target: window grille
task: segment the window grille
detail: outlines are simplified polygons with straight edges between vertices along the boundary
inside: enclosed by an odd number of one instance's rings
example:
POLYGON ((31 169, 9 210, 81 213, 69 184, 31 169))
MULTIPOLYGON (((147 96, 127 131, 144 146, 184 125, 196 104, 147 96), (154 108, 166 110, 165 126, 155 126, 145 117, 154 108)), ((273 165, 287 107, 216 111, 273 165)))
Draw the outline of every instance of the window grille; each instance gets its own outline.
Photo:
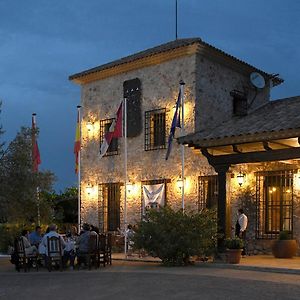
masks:
POLYGON ((100 226, 103 232, 112 231, 117 231, 118 228, 120 228, 120 183, 108 183, 99 185, 99 214, 100 226))
POLYGON ((210 176, 199 176, 198 179, 198 209, 199 211, 206 208, 212 208, 217 206, 218 196, 218 176, 216 175, 212 175, 210 176))
MULTIPOLYGON (((111 125, 115 120, 115 118, 111 118, 111 119, 100 120, 100 148, 103 142, 105 133, 108 132, 111 125)), ((105 155, 106 156, 117 155, 118 153, 118 140, 117 138, 113 138, 105 155)))
POLYGON ((292 234, 293 234, 293 176, 295 172, 294 170, 286 170, 284 171, 279 171, 257 172, 256 175, 256 199, 257 205, 256 238, 271 239, 277 238, 280 231, 285 230, 292 234))
POLYGON ((164 149, 166 148, 166 109, 155 109, 157 110, 146 111, 145 114, 145 150, 147 151, 151 150, 164 149))

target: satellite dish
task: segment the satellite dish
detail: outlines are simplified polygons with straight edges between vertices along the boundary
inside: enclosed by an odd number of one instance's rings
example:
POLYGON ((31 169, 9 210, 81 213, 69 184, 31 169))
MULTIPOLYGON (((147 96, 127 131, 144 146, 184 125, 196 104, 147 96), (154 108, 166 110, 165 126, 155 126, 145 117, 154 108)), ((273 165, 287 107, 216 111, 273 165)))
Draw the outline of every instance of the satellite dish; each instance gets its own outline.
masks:
POLYGON ((261 89, 263 89, 265 86, 265 80, 263 76, 257 72, 254 72, 250 74, 250 80, 254 87, 261 89))

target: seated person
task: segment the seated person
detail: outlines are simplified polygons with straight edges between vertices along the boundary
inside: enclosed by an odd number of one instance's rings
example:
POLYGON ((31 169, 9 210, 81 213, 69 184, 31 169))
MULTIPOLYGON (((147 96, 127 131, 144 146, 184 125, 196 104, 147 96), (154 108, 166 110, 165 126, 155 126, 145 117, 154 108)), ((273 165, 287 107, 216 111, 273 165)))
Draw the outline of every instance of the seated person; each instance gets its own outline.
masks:
POLYGON ((89 224, 85 223, 84 223, 82 228, 83 230, 77 241, 78 247, 77 253, 78 261, 79 266, 82 262, 86 263, 84 260, 85 255, 89 252, 89 244, 90 236, 92 235, 96 235, 98 236, 96 232, 94 231, 90 231, 91 228, 89 224))
POLYGON ((77 235, 74 235, 77 233, 77 229, 75 232, 73 227, 77 228, 74 226, 73 226, 70 232, 67 233, 65 239, 65 245, 63 257, 64 263, 64 265, 65 267, 70 259, 70 268, 73 269, 74 267, 76 244, 77 239, 77 235))
POLYGON ((47 239, 49 236, 49 238, 54 236, 59 238, 61 243, 62 250, 62 254, 63 254, 63 250, 65 247, 65 242, 63 238, 60 234, 57 233, 57 226, 55 224, 51 224, 50 226, 49 224, 49 233, 45 234, 43 238, 42 239, 41 244, 42 246, 40 247, 44 247, 45 251, 45 254, 48 255, 48 247, 47 239))
POLYGON ((36 226, 35 231, 31 232, 29 235, 29 240, 31 244, 31 245, 35 245, 37 248, 41 242, 42 238, 42 231, 40 226, 36 226))
POLYGON ((26 255, 36 255, 38 251, 37 250, 36 246, 32 246, 29 241, 28 237, 29 235, 29 231, 27 230, 22 230, 21 235, 22 240, 23 238, 23 242, 25 250, 26 255))

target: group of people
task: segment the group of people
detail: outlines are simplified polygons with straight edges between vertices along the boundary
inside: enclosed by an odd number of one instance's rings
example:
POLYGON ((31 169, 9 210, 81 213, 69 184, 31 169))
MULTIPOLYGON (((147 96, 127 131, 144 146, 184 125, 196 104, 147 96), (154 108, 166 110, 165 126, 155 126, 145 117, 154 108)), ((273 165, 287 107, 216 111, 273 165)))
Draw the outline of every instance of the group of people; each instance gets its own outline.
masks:
POLYGON ((64 266, 67 266, 69 262, 70 269, 73 269, 76 256, 81 263, 80 258, 84 256, 89 250, 89 239, 91 235, 98 235, 100 230, 96 227, 85 223, 82 227, 80 234, 78 234, 77 227, 73 226, 70 229, 65 235, 62 235, 57 232, 57 226, 54 224, 49 225, 45 233, 43 235, 41 226, 36 226, 35 231, 31 232, 30 234, 28 230, 22 230, 21 235, 23 242, 25 252, 27 256, 34 255, 40 255, 41 259, 47 262, 47 257, 49 252, 48 245, 48 238, 55 237, 59 238, 60 240, 61 247, 64 266))

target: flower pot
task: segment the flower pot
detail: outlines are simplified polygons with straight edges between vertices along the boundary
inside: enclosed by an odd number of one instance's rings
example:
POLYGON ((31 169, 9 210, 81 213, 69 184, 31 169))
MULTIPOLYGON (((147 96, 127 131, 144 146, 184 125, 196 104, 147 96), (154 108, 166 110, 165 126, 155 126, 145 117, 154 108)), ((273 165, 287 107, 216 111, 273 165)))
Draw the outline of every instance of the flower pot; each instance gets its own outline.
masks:
POLYGON ((291 258, 296 255, 297 249, 297 244, 296 240, 277 240, 276 242, 275 240, 272 246, 272 252, 275 258, 291 258))
POLYGON ((241 257, 242 249, 227 249, 227 262, 231 264, 239 264, 240 262, 241 257))

